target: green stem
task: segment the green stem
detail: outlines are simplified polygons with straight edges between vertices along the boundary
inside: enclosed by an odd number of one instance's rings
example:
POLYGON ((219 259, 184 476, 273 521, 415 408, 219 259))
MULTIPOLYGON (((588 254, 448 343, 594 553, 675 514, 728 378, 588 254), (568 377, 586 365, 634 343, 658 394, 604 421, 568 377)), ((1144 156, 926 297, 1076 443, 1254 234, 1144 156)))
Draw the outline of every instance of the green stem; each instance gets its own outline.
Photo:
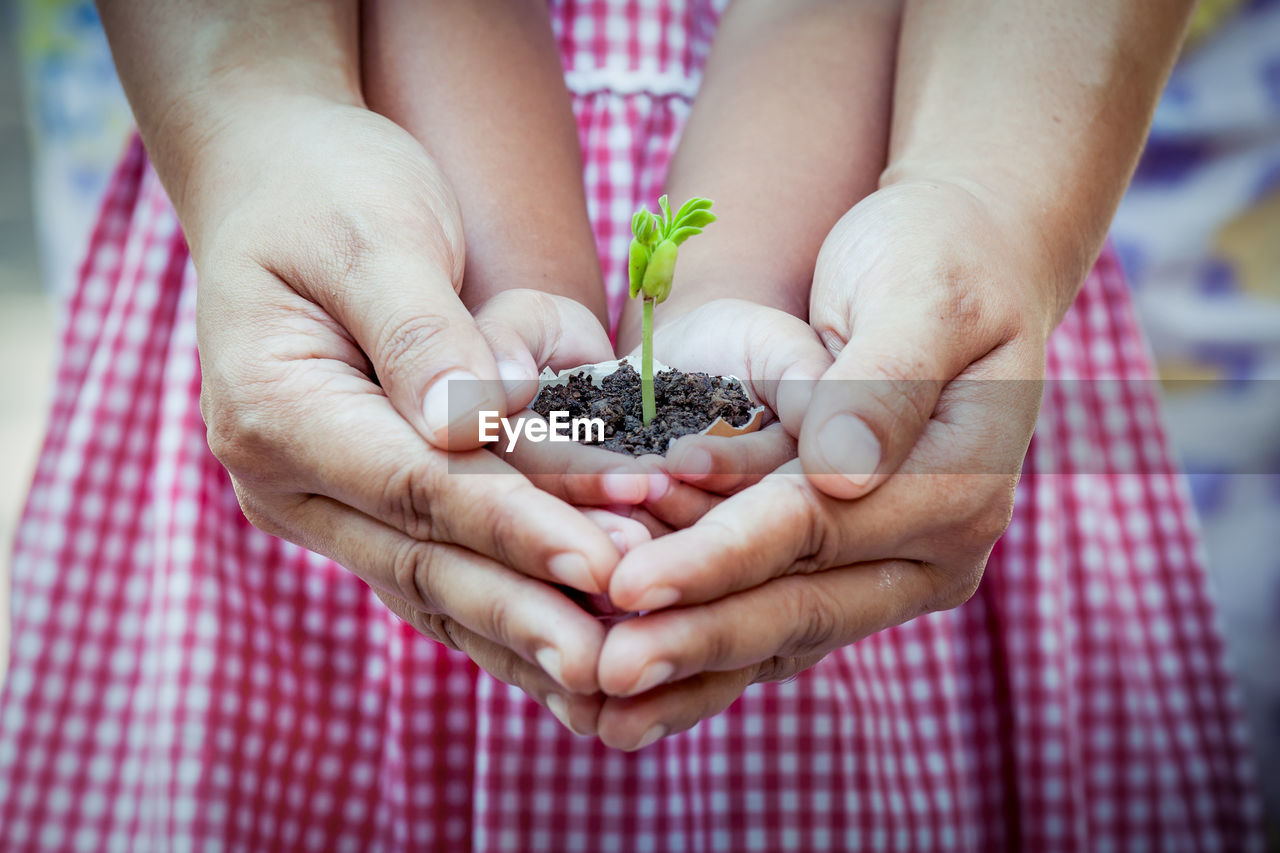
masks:
POLYGON ((642 327, 642 408, 643 422, 646 426, 656 417, 656 405, 654 393, 653 374, 653 320, 654 300, 644 297, 643 302, 642 327))

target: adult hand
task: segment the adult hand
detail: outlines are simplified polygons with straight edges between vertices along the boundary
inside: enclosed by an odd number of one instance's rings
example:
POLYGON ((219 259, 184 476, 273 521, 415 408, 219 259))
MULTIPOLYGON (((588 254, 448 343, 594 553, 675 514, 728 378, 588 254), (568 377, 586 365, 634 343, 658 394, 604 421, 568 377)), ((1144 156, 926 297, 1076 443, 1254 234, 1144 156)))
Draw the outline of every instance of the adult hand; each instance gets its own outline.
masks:
POLYGON ((609 594, 618 607, 651 612, 613 627, 600 654, 600 685, 611 696, 599 714, 599 735, 608 744, 633 749, 722 711, 752 682, 790 677, 837 648, 928 611, 955 607, 975 590, 993 544, 1009 523, 1014 488, 1038 410, 1045 340, 1050 323, 1037 267, 1027 261, 1028 253, 970 192, 947 184, 891 187, 867 198, 836 227, 824 248, 814 287, 812 320, 838 358, 816 389, 801 428, 800 458, 717 506, 690 528, 639 546, 625 555, 611 578, 609 594), (841 412, 854 412, 882 450, 870 454, 845 425, 828 438, 827 423, 841 412), (825 464, 830 450, 876 455, 874 480, 853 481, 866 467, 856 458, 825 464))
MULTIPOLYGON (((603 529, 573 508, 536 488, 502 461, 476 447, 473 413, 479 409, 507 410, 502 377, 517 396, 527 390, 539 341, 521 339, 505 321, 519 294, 491 309, 485 329, 478 327, 455 294, 461 278, 462 232, 451 190, 424 150, 395 124, 357 107, 290 97, 269 105, 248 104, 203 145, 186 194, 199 206, 186 220, 200 280, 197 324, 203 382, 201 402, 211 448, 229 472, 245 515, 258 527, 329 556, 364 579, 392 609, 426 635, 467 653, 483 668, 547 703, 567 722, 582 713, 570 694, 592 694, 603 629, 548 581, 590 592, 599 592, 620 554, 603 529)), ((571 331, 581 318, 562 300, 536 301, 546 320, 542 330, 589 352, 595 344, 571 331)))

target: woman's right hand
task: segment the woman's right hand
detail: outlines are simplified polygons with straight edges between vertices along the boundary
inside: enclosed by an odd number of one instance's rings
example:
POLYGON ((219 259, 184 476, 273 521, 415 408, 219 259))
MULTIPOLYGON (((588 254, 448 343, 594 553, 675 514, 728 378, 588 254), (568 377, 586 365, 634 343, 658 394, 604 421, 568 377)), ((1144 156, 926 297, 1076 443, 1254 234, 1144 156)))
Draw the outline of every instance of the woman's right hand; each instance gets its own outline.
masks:
MULTIPOLYGON (((508 409, 503 380, 527 387, 531 362, 502 364, 493 353, 511 353, 514 329, 491 325, 483 334, 456 294, 462 278, 462 229, 453 192, 424 149, 397 125, 357 106, 292 97, 269 105, 247 105, 203 141, 185 183, 183 218, 199 275, 197 330, 202 374, 201 405, 212 450, 228 470, 244 513, 258 527, 330 557, 356 573, 398 614, 423 633, 469 655, 483 668, 547 704, 570 727, 589 732, 595 716, 596 664, 604 629, 551 584, 559 582, 592 594, 602 590, 620 554, 604 530, 573 507, 543 492, 493 454, 477 449, 474 411, 508 409)), ((573 306, 553 299, 548 321, 570 337, 581 334, 573 306)), ((603 333, 575 341, 585 356, 609 356, 603 333)))

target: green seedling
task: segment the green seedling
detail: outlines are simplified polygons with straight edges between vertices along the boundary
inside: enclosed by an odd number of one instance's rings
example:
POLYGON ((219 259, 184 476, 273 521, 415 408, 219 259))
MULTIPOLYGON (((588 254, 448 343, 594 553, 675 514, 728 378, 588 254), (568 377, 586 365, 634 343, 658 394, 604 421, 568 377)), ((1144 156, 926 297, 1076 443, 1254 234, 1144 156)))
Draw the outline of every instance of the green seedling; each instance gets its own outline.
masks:
POLYGON ((678 249, 689 238, 700 233, 717 218, 710 211, 713 201, 696 197, 687 201, 673 216, 667 196, 659 198, 660 215, 655 215, 645 207, 635 214, 632 221, 633 240, 630 245, 629 276, 631 298, 642 297, 642 411, 644 424, 648 425, 656 415, 653 379, 653 311, 655 305, 664 301, 670 294, 678 249))

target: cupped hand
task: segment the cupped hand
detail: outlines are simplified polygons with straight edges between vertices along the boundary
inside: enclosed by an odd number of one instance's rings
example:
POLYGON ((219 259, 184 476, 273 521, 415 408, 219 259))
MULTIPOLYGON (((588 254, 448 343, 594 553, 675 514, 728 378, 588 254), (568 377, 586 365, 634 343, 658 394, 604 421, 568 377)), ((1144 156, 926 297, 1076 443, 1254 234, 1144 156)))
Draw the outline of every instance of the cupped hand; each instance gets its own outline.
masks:
POLYGON ((826 243, 815 280, 811 318, 836 360, 815 389, 801 426, 800 458, 718 505, 691 527, 634 548, 624 556, 610 579, 609 595, 620 608, 650 612, 612 628, 601 651, 599 684, 611 697, 599 713, 599 735, 610 745, 632 749, 724 710, 752 682, 790 677, 834 650, 881 629, 965 601, 977 586, 991 549, 1011 518, 1013 493, 1038 411, 1046 334, 1052 322, 1040 278, 1049 274, 1028 261, 1029 253, 971 191, 950 185, 930 184, 882 189, 845 217, 826 243), (832 420, 856 417, 862 427, 832 420))
POLYGON ((749 486, 794 457, 807 403, 816 381, 833 363, 813 330, 805 322, 785 312, 739 299, 724 298, 708 302, 662 322, 654 334, 654 350, 665 363, 684 371, 739 377, 749 394, 770 411, 770 421, 761 431, 733 437, 690 435, 675 440, 659 464, 675 480, 698 489, 673 491, 668 500, 650 503, 643 507, 672 529, 686 528, 726 497, 749 486))
MULTIPOLYGON (((735 493, 796 456, 795 436, 799 434, 808 394, 832 361, 813 330, 803 321, 780 311, 737 299, 719 299, 677 315, 663 317, 655 333, 655 358, 679 370, 740 377, 751 396, 770 410, 771 422, 758 432, 730 438, 692 435, 675 439, 665 457, 651 456, 636 459, 600 448, 570 444, 522 444, 509 453, 499 449, 503 457, 540 486, 578 505, 609 506, 617 513, 640 520, 654 537, 692 524, 727 495, 735 493)), ((566 368, 582 363, 564 359, 566 368)))
MULTIPOLYGON (((527 392, 541 341, 514 336, 508 318, 522 300, 518 293, 493 306, 481 328, 456 296, 462 273, 462 229, 450 188, 425 151, 394 124, 360 108, 292 99, 262 110, 250 105, 203 147, 185 220, 199 276, 197 323, 202 375, 201 405, 212 450, 228 470, 245 515, 258 527, 333 558, 367 582, 389 607, 423 633, 472 656, 480 666, 550 704, 564 720, 589 718, 592 693, 603 629, 550 582, 598 593, 620 555, 604 529, 572 507, 538 489, 511 467, 481 449, 461 413, 509 408, 502 380, 516 397, 527 392)), ((580 317, 563 300, 532 299, 563 344, 589 355, 600 340, 553 328, 578 329, 580 317)))

